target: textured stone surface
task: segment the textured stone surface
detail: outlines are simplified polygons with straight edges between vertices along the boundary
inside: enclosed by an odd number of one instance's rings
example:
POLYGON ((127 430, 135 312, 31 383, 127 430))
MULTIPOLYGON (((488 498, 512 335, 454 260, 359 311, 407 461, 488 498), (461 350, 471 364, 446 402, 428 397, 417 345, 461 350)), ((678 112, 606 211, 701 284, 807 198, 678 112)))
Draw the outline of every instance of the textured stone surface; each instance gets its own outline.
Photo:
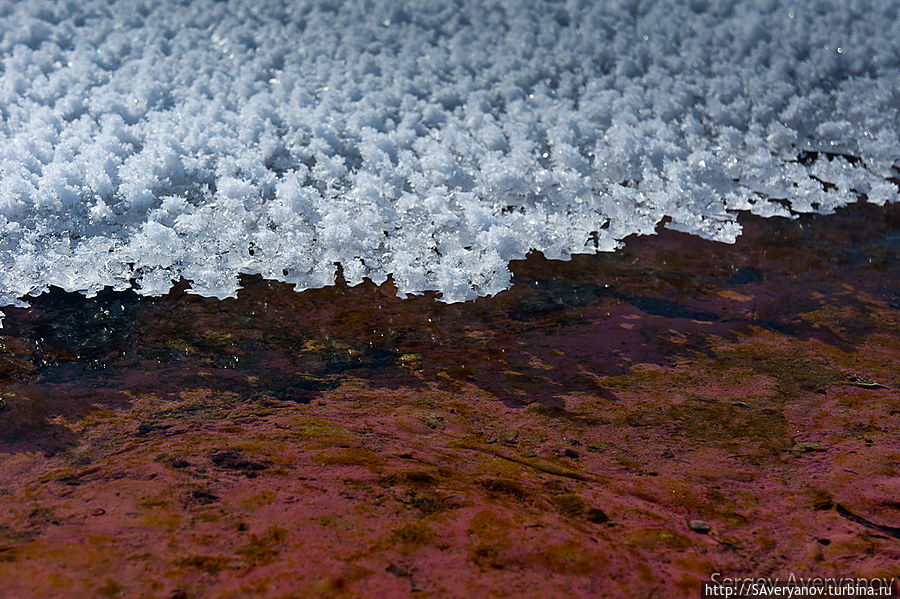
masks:
POLYGON ((427 298, 398 300, 390 283, 294 292, 286 285, 248 277, 238 298, 221 301, 175 291, 158 300, 108 292, 92 300, 59 292, 40 297, 30 309, 10 309, 0 343, 0 596, 218 597, 487 596, 693 597, 712 571, 734 576, 895 574, 900 555, 900 439, 900 367, 900 212, 897 207, 857 206, 824 218, 741 221, 746 233, 731 247, 672 232, 631 240, 622 252, 552 263, 537 255, 513 265, 515 286, 494 298, 447 306, 427 298))

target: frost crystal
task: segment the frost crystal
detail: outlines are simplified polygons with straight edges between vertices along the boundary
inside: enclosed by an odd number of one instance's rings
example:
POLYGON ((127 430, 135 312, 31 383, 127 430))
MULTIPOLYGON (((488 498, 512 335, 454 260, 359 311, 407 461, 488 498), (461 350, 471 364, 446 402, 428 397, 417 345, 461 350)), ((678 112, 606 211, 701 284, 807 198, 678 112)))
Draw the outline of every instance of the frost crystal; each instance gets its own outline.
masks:
POLYGON ((236 294, 238 273, 257 273, 304 288, 331 284, 339 262, 349 283, 392 276, 402 294, 438 289, 449 302, 495 293, 509 285, 508 263, 535 248, 551 258, 615 249, 631 233, 649 234, 666 215, 672 228, 727 242, 738 236, 737 210, 768 216, 830 210, 863 197, 874 203, 897 201, 896 165, 900 155, 900 3, 854 0, 796 2, 716 0, 666 1, 618 0, 304 1, 0 1, 0 306, 53 285, 92 294, 106 286, 160 295, 180 276, 190 280, 195 293, 224 297, 236 294))

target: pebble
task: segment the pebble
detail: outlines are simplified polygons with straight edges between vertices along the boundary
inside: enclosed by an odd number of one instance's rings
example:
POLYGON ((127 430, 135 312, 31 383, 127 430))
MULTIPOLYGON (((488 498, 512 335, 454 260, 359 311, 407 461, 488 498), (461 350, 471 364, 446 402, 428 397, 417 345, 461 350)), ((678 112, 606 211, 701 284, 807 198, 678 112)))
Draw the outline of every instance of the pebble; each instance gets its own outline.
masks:
POLYGON ((702 534, 706 534, 710 532, 711 526, 706 522, 702 520, 690 520, 688 523, 688 527, 693 531, 702 534))

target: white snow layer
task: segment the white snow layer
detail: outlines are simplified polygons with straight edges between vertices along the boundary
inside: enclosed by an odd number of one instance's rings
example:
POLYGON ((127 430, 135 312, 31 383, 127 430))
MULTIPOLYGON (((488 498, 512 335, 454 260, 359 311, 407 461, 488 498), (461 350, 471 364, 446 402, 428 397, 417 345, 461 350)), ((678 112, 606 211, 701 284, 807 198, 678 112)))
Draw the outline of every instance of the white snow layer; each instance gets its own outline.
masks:
POLYGON ((509 285, 508 263, 534 249, 561 260, 575 253, 614 250, 628 234, 649 234, 666 215, 672 228, 731 243, 739 233, 736 210, 768 216, 830 210, 863 197, 874 203, 898 201, 894 167, 900 156, 900 3, 857 0, 679 0, 287 1, 0 0, 0 307, 53 285, 91 295, 106 286, 157 295, 183 276, 197 293, 225 298, 237 293, 239 273, 257 273, 304 288, 332 284, 339 262, 349 284, 392 276, 401 294, 437 290, 450 302, 498 292, 509 285))

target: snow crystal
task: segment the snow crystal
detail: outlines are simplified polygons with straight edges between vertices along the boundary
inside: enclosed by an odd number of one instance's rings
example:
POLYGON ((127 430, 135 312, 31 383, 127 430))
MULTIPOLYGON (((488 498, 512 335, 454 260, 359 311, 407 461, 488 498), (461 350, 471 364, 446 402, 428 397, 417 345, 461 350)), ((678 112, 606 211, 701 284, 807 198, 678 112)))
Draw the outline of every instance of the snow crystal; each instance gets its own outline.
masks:
POLYGON ((900 155, 900 3, 867 1, 647 0, 423 0, 111 1, 0 0, 0 306, 54 286, 92 294, 107 286, 161 295, 183 276, 197 293, 225 298, 237 293, 239 273, 257 273, 305 288, 332 284, 339 263, 349 284, 392 277, 401 295, 437 289, 448 302, 496 293, 510 284, 507 263, 534 249, 563 260, 574 253, 615 250, 629 234, 650 234, 665 216, 671 228, 730 243, 740 234, 739 210, 770 217, 829 211, 862 198, 878 204, 897 201, 896 177, 900 155))

